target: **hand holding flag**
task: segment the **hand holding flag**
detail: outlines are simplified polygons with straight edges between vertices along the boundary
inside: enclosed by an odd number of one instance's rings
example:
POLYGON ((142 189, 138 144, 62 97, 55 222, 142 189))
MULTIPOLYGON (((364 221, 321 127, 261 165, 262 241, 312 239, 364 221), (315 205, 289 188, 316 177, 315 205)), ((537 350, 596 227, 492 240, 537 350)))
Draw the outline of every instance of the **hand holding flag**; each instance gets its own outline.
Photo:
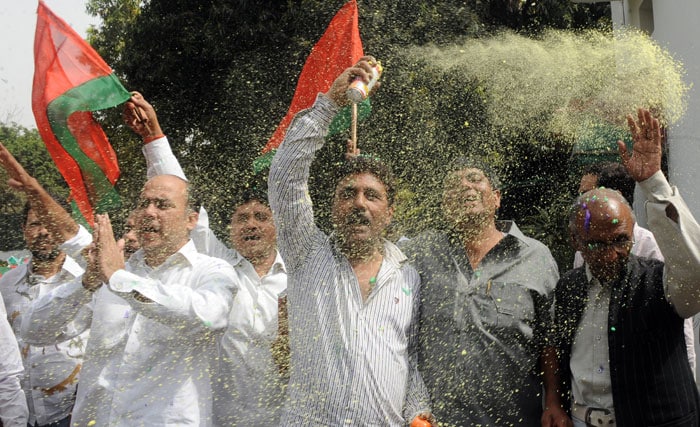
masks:
MULTIPOLYGON (((346 69, 336 78, 326 94, 336 105, 341 106, 349 105, 352 102, 348 96, 348 90, 355 79, 359 78, 367 84, 369 84, 373 77, 373 66, 376 62, 375 58, 371 56, 362 56, 354 66, 346 69)), ((370 93, 374 93, 379 86, 379 81, 372 88, 370 93)))
MULTIPOLYGON (((363 55, 362 42, 360 38, 358 20, 358 8, 356 0, 349 0, 335 15, 322 36, 312 49, 301 71, 293 98, 287 113, 280 123, 262 151, 262 156, 254 161, 254 170, 258 172, 268 167, 275 151, 282 142, 287 129, 293 118, 299 111, 311 107, 318 93, 326 93, 336 77, 349 67, 358 62, 363 55)), ((350 107, 337 115, 330 127, 329 136, 350 127, 350 107)), ((366 100, 360 106, 360 117, 366 116, 369 112, 369 104, 366 100)))
POLYGON ((138 92, 132 92, 131 97, 125 105, 123 115, 124 122, 136 133, 142 137, 144 144, 164 136, 158 121, 157 115, 152 105, 144 99, 144 97, 138 92))
POLYGON ((351 136, 346 154, 346 156, 353 156, 355 152, 360 152, 357 148, 357 130, 358 110, 357 103, 368 100, 369 96, 377 90, 380 85, 377 79, 379 74, 377 71, 378 63, 372 56, 363 56, 355 66, 348 68, 342 73, 336 79, 326 95, 338 106, 344 106, 351 103, 351 136), (360 99, 351 96, 358 86, 364 84, 364 89, 369 89, 369 93, 360 94, 360 99))
POLYGON ((71 190, 71 195, 84 220, 92 226, 94 213, 104 211, 119 204, 119 198, 114 188, 119 172, 116 155, 101 128, 94 120, 91 112, 116 106, 129 99, 130 95, 120 83, 110 68, 86 41, 81 38, 68 24, 48 9, 44 3, 40 0, 37 12, 37 22, 34 47, 35 65, 32 99, 32 106, 38 130, 58 168, 71 190))

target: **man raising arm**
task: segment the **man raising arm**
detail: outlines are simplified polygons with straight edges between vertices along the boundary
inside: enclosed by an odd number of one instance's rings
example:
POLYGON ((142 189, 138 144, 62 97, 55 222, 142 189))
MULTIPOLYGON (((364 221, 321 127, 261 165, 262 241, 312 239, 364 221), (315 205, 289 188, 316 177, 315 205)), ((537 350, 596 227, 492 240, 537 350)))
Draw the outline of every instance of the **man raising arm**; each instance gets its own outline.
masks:
POLYGON ((369 82, 373 57, 364 57, 358 64, 345 70, 333 83, 328 93, 319 95, 313 107, 296 116, 273 160, 268 184, 270 201, 278 232, 279 249, 287 265, 289 317, 291 349, 291 372, 287 403, 282 416, 282 425, 404 425, 420 413, 428 410, 426 393, 415 363, 415 331, 419 297, 419 278, 402 253, 381 236, 392 219, 395 188, 389 167, 374 159, 360 155, 344 164, 338 174, 332 205, 333 234, 327 236, 314 223, 312 204, 308 194, 309 168, 317 152, 322 146, 331 121, 341 107, 349 103, 345 92, 356 75, 369 82))

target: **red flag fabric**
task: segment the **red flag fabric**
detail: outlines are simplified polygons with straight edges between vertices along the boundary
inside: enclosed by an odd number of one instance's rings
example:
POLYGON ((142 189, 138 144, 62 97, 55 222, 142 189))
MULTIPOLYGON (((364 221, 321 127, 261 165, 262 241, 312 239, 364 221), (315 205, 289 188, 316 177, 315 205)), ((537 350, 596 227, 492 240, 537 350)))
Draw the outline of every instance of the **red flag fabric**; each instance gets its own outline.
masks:
POLYGON ((335 78, 347 68, 355 64, 364 54, 359 32, 358 17, 358 8, 356 0, 350 0, 337 12, 322 36, 313 48, 305 63, 299 78, 292 102, 287 113, 262 151, 266 153, 277 148, 283 140, 286 130, 296 113, 311 106, 319 92, 327 92, 335 78))
POLYGON ((71 196, 84 219, 92 226, 94 213, 104 211, 119 204, 119 198, 114 188, 114 184, 120 175, 116 155, 100 126, 95 122, 91 112, 115 106, 129 100, 129 94, 114 75, 111 69, 90 45, 77 34, 67 23, 57 16, 40 0, 37 11, 37 21, 34 46, 35 66, 32 99, 32 107, 39 132, 50 154, 71 190, 71 196))

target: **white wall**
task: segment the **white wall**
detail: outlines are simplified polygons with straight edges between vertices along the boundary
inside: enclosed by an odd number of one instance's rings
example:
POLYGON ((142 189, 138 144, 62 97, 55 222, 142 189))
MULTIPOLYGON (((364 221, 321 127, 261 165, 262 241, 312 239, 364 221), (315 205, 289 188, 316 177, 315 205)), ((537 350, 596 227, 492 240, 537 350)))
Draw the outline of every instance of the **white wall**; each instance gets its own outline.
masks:
MULTIPOLYGON (((700 58, 700 0, 614 0, 610 2, 614 29, 624 25, 639 27, 650 33, 653 39, 683 63, 686 71, 685 80, 691 87, 688 97, 688 109, 682 120, 669 129, 669 178, 672 184, 677 185, 693 215, 700 221, 700 58)), ((695 345, 697 365, 696 380, 700 388, 700 340, 698 334, 700 314, 695 316, 695 345)), ((644 214, 635 208, 640 223, 645 223, 644 214)), ((636 195, 635 200, 639 200, 640 195, 636 195)))
POLYGON ((668 50, 685 65, 687 82, 693 85, 690 91, 688 109, 683 119, 669 130, 669 177, 672 183, 678 186, 694 216, 700 218, 700 127, 700 56, 700 0, 657 0, 653 2, 654 10, 654 31, 651 35, 660 45, 668 50))
MULTIPOLYGON (((700 144, 700 99, 698 86, 700 86, 700 25, 700 0, 657 0, 653 2, 654 28, 652 36, 662 47, 667 49, 684 64, 686 71, 686 81, 692 85, 689 95, 688 109, 683 119, 669 130, 669 177, 671 182, 678 186, 686 202, 696 218, 700 218, 700 144)), ((700 368, 700 340, 698 334, 698 322, 699 316, 696 316, 695 339, 696 359, 700 368)), ((700 369, 696 369, 696 382, 700 383, 700 369)))

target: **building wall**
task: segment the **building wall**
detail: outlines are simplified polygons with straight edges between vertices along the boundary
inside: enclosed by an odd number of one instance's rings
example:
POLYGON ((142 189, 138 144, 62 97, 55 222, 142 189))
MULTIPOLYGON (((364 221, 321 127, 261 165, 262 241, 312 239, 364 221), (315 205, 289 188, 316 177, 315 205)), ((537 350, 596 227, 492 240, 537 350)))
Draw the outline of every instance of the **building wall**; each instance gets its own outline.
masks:
MULTIPOLYGON (((688 109, 682 120, 670 128, 668 133, 669 171, 669 181, 678 187, 692 213, 700 220, 700 46, 700 0, 613 0, 611 4, 611 13, 615 29, 623 25, 635 26, 648 32, 657 43, 669 51, 675 58, 683 63, 686 71, 685 80, 691 87, 688 97, 688 109)), ((697 365, 696 374, 696 382, 700 383, 700 340, 698 334, 700 314, 695 316, 695 345, 697 365)), ((644 213, 636 206, 634 207, 641 224, 645 223, 644 213)))
POLYGON ((668 50, 686 66, 686 81, 692 85, 689 95, 688 109, 683 119, 669 130, 669 177, 673 184, 678 186, 695 217, 700 218, 700 159, 700 95, 698 91, 700 86, 700 15, 700 0, 655 0, 653 6, 654 29, 652 36, 660 45, 668 50))

